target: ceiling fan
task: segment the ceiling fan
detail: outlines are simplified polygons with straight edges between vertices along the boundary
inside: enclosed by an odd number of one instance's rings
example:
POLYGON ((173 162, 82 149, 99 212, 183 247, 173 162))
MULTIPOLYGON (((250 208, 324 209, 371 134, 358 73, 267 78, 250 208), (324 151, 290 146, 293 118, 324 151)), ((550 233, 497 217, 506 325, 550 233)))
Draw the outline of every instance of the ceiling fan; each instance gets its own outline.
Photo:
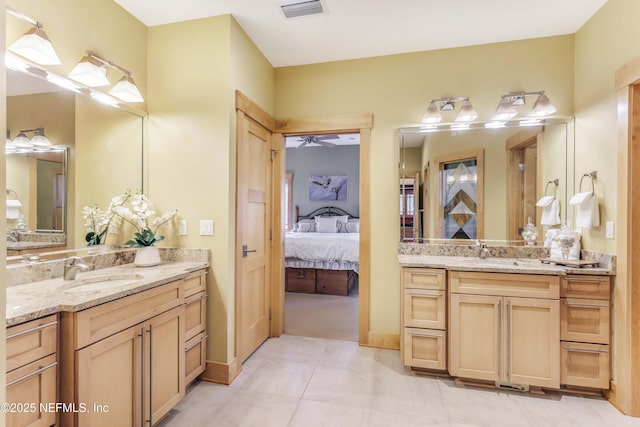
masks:
POLYGON ((308 136, 304 136, 300 137, 298 141, 302 143, 295 148, 300 148, 309 144, 317 144, 326 147, 330 148, 336 146, 336 144, 326 141, 332 139, 339 139, 340 137, 334 134, 328 134, 330 135, 308 136))

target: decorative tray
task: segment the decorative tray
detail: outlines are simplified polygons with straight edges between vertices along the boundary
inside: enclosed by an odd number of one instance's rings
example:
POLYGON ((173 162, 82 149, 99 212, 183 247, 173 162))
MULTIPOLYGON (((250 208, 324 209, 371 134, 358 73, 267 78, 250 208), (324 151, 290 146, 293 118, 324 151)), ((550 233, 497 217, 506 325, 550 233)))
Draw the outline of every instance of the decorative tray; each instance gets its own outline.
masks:
POLYGON ((568 260, 549 258, 543 258, 539 260, 543 263, 562 265, 576 268, 589 267, 594 267, 598 265, 600 261, 580 260, 568 260))

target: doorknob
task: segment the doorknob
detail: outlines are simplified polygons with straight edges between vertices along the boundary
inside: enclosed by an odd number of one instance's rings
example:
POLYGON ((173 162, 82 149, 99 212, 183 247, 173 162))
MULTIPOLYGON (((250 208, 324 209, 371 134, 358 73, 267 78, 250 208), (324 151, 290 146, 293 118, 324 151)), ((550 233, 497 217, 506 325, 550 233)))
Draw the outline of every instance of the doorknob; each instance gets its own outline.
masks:
POLYGON ((247 249, 247 245, 243 245, 242 248, 242 257, 247 257, 248 252, 249 253, 254 253, 258 251, 256 250, 249 250, 247 249))

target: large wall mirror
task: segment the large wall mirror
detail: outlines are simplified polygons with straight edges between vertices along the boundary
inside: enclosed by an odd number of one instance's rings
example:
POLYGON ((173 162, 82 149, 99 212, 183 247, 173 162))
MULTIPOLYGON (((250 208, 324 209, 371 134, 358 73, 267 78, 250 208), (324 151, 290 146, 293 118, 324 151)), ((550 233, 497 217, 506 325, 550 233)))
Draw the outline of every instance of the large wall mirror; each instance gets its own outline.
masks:
POLYGON ((120 194, 127 190, 143 190, 143 137, 144 113, 99 103, 88 96, 58 87, 37 76, 7 69, 7 120, 8 138, 13 139, 22 130, 42 128, 55 149, 49 151, 17 150, 6 150, 7 191, 13 190, 6 199, 20 199, 19 213, 24 219, 24 223, 17 226, 17 219, 7 219, 7 230, 19 230, 32 233, 63 233, 67 236, 65 249, 76 249, 86 246, 84 239, 85 229, 81 211, 84 206, 91 203, 106 207, 113 196, 120 194))
POLYGON ((572 217, 566 206, 574 188, 573 118, 547 118, 540 120, 515 120, 497 125, 490 122, 465 125, 451 124, 430 125, 400 128, 398 133, 400 168, 400 238, 402 242, 415 242, 472 240, 499 241, 508 244, 524 244, 520 233, 529 220, 539 229, 538 240, 542 241, 545 227, 558 226, 545 224, 572 217), (546 196, 553 196, 559 211, 552 222, 542 218, 544 208, 536 205, 546 196))

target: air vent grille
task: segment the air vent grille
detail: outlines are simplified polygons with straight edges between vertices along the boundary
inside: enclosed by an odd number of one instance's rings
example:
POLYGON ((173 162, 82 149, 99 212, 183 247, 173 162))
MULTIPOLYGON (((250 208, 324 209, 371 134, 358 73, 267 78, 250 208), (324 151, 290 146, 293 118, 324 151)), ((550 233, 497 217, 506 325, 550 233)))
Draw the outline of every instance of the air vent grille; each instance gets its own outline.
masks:
POLYGON ((286 4, 280 6, 285 17, 288 18, 292 18, 316 14, 320 14, 324 13, 322 2, 319 0, 311 0, 309 1, 304 1, 296 3, 286 4))

